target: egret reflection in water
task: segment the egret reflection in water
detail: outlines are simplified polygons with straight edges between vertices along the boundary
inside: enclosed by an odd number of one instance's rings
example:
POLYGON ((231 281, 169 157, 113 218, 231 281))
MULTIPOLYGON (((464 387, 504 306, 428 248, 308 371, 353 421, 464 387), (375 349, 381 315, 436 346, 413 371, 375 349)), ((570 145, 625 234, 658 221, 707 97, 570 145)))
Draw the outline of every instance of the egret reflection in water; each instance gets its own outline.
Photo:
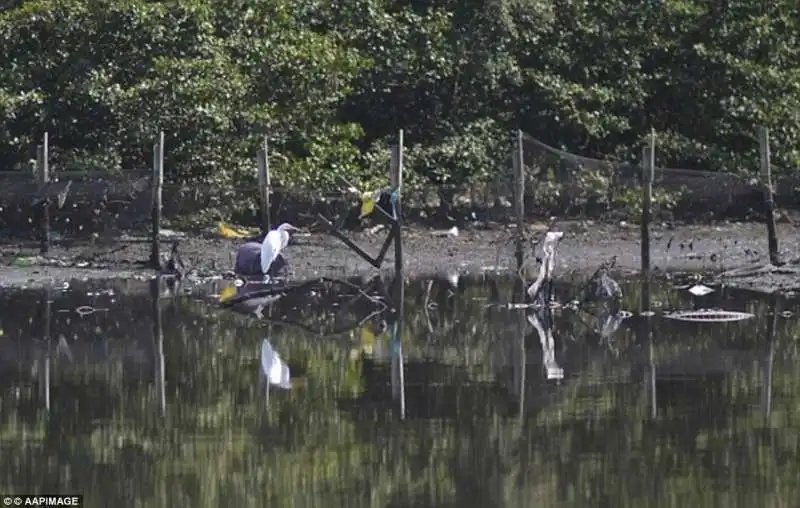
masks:
POLYGON ((291 373, 288 365, 275 350, 267 339, 264 339, 261 347, 260 378, 267 383, 267 390, 269 390, 269 386, 273 385, 286 390, 291 389, 291 373))
POLYGON ((527 316, 527 320, 533 327, 538 335, 542 350, 542 360, 547 380, 555 379, 559 380, 564 378, 564 370, 558 365, 555 355, 555 341, 553 335, 553 325, 552 312, 548 307, 538 311, 529 312, 527 316))

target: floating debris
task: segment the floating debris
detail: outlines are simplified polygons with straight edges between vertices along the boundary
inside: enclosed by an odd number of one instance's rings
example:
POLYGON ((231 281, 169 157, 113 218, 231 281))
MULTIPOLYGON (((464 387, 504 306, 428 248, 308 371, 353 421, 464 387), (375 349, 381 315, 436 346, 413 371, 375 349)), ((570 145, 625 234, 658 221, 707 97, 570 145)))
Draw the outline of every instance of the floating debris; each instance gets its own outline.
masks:
POLYGON ((523 309, 527 309, 532 307, 533 305, 532 304, 522 303, 510 303, 502 307, 512 310, 523 309))
POLYGON ((82 316, 90 315, 96 312, 98 310, 93 307, 89 306, 81 306, 77 308, 76 309, 76 313, 82 316))
POLYGON ((439 231, 434 232, 434 235, 444 237, 448 236, 455 237, 459 236, 459 231, 457 227, 453 226, 453 227, 447 230, 439 231))
POLYGON ((697 284, 693 286, 687 290, 692 294, 696 296, 703 296, 714 292, 713 289, 701 284, 697 284))
POLYGON ((695 310, 676 311, 671 313, 665 314, 667 318, 681 321, 694 322, 731 322, 744 320, 755 317, 750 313, 734 311, 728 311, 720 309, 701 309, 695 310))

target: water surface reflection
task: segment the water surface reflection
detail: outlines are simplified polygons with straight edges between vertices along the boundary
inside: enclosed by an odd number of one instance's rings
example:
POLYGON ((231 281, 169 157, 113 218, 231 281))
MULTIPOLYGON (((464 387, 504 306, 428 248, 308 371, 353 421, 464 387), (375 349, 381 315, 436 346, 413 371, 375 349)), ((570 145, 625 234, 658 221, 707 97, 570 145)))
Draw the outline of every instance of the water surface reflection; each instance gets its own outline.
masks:
MULTIPOLYGON (((378 314, 344 335, 327 336, 294 326, 267 323, 250 316, 215 309, 194 297, 161 295, 154 300, 146 287, 73 284, 69 290, 0 293, 0 422, 2 426, 0 473, 5 492, 82 492, 91 506, 460 506, 792 506, 800 496, 800 384, 796 319, 774 314, 799 309, 792 301, 759 301, 720 291, 699 298, 667 288, 653 288, 652 298, 670 309, 717 306, 756 314, 754 319, 730 324, 699 324, 635 317, 609 324, 609 316, 558 310, 542 316, 492 305, 513 300, 510 281, 413 281, 406 290, 406 316, 400 341, 393 340, 392 315, 378 314), (292 371, 291 389, 274 389, 267 398, 259 367, 265 337, 292 371), (102 310, 89 314, 75 312, 81 305, 102 310)), ((373 310, 359 302, 336 317, 357 324, 373 310)), ((638 309, 639 286, 626 284, 623 309, 638 309)), ((309 308, 291 318, 320 328, 325 319, 309 308)), ((556 286, 558 300, 567 301, 580 294, 580 287, 556 286)))

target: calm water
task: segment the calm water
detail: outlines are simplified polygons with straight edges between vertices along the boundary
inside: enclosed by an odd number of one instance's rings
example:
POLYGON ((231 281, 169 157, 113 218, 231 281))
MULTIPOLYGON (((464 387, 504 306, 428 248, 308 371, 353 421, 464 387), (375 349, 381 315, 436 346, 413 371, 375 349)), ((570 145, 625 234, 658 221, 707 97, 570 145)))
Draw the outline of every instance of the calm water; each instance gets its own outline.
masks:
MULTIPOLYGON (((537 330, 522 311, 488 307, 489 303, 512 301, 509 283, 461 280, 455 293, 443 282, 418 281, 407 286, 402 354, 390 341, 391 315, 369 316, 377 304, 364 300, 341 301, 324 311, 275 309, 274 317, 295 323, 271 324, 230 311, 220 311, 195 296, 153 298, 135 282, 100 285, 74 283, 68 291, 52 290, 48 305, 43 290, 0 294, 0 492, 35 493, 70 492, 85 494, 89 506, 450 507, 695 507, 796 507, 800 498, 800 371, 797 306, 793 301, 763 302, 719 291, 700 298, 668 287, 653 288, 653 299, 669 309, 718 307, 754 313, 755 319, 729 324, 681 323, 661 317, 626 319, 612 335, 597 332, 614 326, 588 314, 562 310, 537 330), (293 389, 267 388, 258 380, 261 346, 266 337, 295 373, 293 389), (325 336, 325 330, 353 328, 366 318, 365 324, 339 336, 325 336), (81 305, 100 310, 84 316, 75 311, 81 305), (398 354, 405 356, 405 369, 398 369, 398 354)), ((626 284, 624 309, 637 310, 640 288, 626 284)), ((576 288, 558 287, 559 300, 572 298, 576 288)), ((325 293, 306 297, 318 308, 325 306, 325 293)))

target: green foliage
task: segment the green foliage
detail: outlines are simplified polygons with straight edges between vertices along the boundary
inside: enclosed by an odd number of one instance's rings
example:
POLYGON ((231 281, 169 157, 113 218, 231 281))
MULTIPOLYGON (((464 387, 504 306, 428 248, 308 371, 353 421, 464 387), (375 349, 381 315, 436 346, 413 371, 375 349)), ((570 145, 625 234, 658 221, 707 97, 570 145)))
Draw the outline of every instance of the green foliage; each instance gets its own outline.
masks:
MULTIPOLYGON (((544 1, 441 2, 430 4, 372 0, 356 0, 344 4, 309 0, 183 0, 177 1, 35 0, 15 3, 0 14, 0 50, 5 63, 0 70, 0 113, 6 119, 0 133, 0 155, 8 168, 24 168, 44 130, 51 134, 54 168, 115 170, 150 166, 152 144, 159 130, 166 132, 167 180, 206 183, 218 188, 251 185, 256 181, 254 154, 264 134, 269 136, 277 182, 322 191, 337 186, 336 175, 365 186, 385 181, 387 144, 396 142, 398 128, 405 132, 407 183, 421 185, 487 182, 510 170, 511 131, 518 127, 546 143, 591 157, 634 161, 651 127, 658 133, 658 165, 749 173, 757 163, 756 126, 769 126, 777 173, 800 165, 800 43, 795 35, 800 13, 789 0, 763 4, 731 0, 722 7, 694 0, 632 3, 618 0, 553 5, 544 1)), ((596 175, 586 175, 576 184, 584 187, 569 207, 614 201, 596 175)))

